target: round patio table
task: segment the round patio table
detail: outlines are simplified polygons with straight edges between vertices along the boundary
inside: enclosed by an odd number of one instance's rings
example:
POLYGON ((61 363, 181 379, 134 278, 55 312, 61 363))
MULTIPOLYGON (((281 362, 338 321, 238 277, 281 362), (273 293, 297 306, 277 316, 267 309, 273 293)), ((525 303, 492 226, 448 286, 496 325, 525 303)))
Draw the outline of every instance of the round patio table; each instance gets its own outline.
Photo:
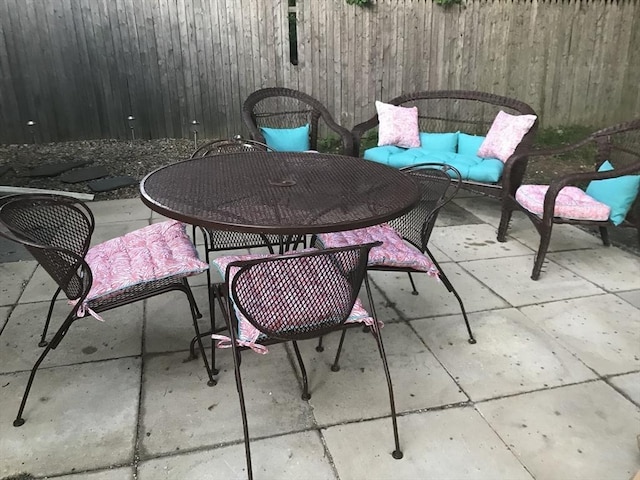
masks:
POLYGON ((393 168, 359 158, 318 153, 241 152, 186 160, 160 168, 150 173, 140 183, 142 201, 151 209, 167 217, 211 229, 270 234, 311 234, 362 228, 394 219, 410 210, 420 199, 419 187, 410 177, 393 168))

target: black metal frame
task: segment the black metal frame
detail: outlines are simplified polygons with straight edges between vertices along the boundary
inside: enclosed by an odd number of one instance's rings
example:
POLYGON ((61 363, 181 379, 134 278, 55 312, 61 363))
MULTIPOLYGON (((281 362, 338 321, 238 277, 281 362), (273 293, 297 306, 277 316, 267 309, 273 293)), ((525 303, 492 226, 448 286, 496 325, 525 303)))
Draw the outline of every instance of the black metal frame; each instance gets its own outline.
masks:
MULTIPOLYGON (((13 423, 16 428, 24 424, 23 412, 38 368, 49 352, 56 349, 74 322, 85 317, 87 313, 81 311, 92 285, 93 274, 85 259, 95 226, 95 219, 87 205, 78 200, 63 196, 36 194, 32 195, 17 195, 2 199, 0 205, 0 235, 24 246, 58 285, 51 301, 39 345, 45 348, 33 366, 16 418, 13 423), (54 304, 60 292, 64 292, 68 299, 76 303, 51 339, 47 343, 46 336, 50 322, 54 304)), ((96 313, 105 311, 175 290, 182 291, 188 298, 196 336, 201 339, 197 319, 202 317, 186 278, 180 277, 147 282, 130 288, 116 294, 90 300, 86 306, 96 313)), ((209 381, 215 383, 206 356, 203 355, 209 381)), ((204 353, 204 347, 199 339, 199 347, 204 353)))
MULTIPOLYGON (((405 173, 412 176, 421 187, 421 199, 414 209, 402 216, 388 222, 403 239, 414 246, 429 257, 438 270, 440 279, 450 293, 454 295, 459 304, 469 337, 468 341, 471 345, 476 343, 462 299, 438 262, 427 246, 440 209, 454 198, 461 187, 461 179, 459 171, 450 165, 439 163, 423 163, 400 169, 405 173)), ((402 267, 378 265, 369 265, 368 271, 407 272, 413 289, 412 294, 419 295, 412 274, 426 273, 409 267, 402 267)), ((370 303, 373 304, 373 298, 367 282, 367 293, 370 303)), ((314 237, 311 244, 318 247, 321 243, 314 237)), ((316 349, 322 351, 322 338, 316 349)))
MULTIPOLYGON (((230 333, 236 382, 242 418, 248 478, 253 479, 247 416, 240 369, 241 362, 240 353, 249 347, 238 346, 236 333, 238 326, 237 308, 246 319, 265 336, 258 341, 262 346, 292 341, 293 346, 303 379, 302 399, 310 399, 306 369, 297 344, 298 340, 314 338, 361 324, 344 324, 349 316, 363 281, 368 286, 366 268, 369 250, 380 242, 369 244, 283 255, 276 255, 265 258, 232 262, 226 268, 224 284, 217 285, 219 292, 217 296, 230 333), (278 301, 280 293, 294 286, 299 270, 304 271, 304 262, 317 262, 323 260, 334 267, 323 278, 334 292, 330 307, 332 315, 323 314, 321 318, 313 318, 321 303, 326 310, 326 299, 314 297, 315 291, 307 291, 303 301, 304 311, 309 313, 308 322, 277 324, 275 320, 290 319, 286 314, 287 306, 278 301), (249 282, 245 278, 255 279, 268 272, 269 290, 275 292, 272 298, 267 298, 264 302, 274 299, 270 305, 277 305, 278 313, 273 313, 266 305, 244 301, 255 299, 254 291, 245 290, 249 282), (232 277, 230 269, 237 269, 232 277), (345 292, 345 282, 350 288, 345 292)), ((372 308, 373 325, 369 328, 375 338, 383 364, 389 394, 395 446, 392 456, 399 460, 403 455, 400 448, 393 388, 378 322, 372 308)), ((336 366, 340 353, 340 348, 336 355, 336 366)))

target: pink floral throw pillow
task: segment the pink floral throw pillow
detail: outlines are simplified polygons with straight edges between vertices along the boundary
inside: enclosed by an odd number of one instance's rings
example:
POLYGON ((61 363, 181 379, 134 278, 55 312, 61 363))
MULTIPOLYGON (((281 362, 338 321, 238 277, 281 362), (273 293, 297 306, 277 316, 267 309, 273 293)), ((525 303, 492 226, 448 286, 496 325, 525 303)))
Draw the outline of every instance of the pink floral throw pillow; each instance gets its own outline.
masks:
POLYGON ((491 127, 477 153, 478 156, 484 158, 497 158, 505 163, 513 153, 523 138, 533 125, 537 118, 535 115, 511 115, 501 110, 494 120, 491 127))
POLYGON ((379 121, 378 146, 392 145, 405 148, 412 148, 421 146, 419 135, 418 122, 418 111, 417 107, 404 107, 396 106, 377 101, 375 103, 379 121))

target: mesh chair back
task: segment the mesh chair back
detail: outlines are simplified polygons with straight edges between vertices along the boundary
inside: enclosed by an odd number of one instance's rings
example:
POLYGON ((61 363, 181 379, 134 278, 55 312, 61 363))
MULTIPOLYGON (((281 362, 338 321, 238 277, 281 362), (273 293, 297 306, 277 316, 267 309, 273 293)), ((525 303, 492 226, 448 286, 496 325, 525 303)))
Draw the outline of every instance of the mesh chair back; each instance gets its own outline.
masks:
POLYGON ((461 179, 459 171, 448 164, 430 163, 425 163, 403 168, 402 171, 409 175, 421 186, 421 198, 417 206, 406 214, 389 222, 392 227, 406 240, 424 252, 438 215, 440 209, 456 195, 461 185, 461 179))
MULTIPOLYGON (((279 242, 277 238, 267 236, 259 234, 246 233, 206 229, 208 236, 208 240, 207 251, 215 251, 262 247, 279 242)), ((230 139, 222 139, 214 140, 204 144, 192 153, 191 158, 196 158, 241 152, 264 151, 270 152, 274 150, 265 144, 259 141, 244 139, 238 135, 230 139)))
POLYGON ((65 293, 68 298, 75 300, 87 295, 91 286, 92 278, 90 269, 83 258, 88 250, 95 223, 92 213, 83 203, 67 197, 44 195, 19 195, 3 202, 0 206, 0 222, 4 230, 0 230, 0 234, 25 246, 39 263, 65 293))
POLYGON ((231 139, 220 139, 211 141, 204 144, 199 147, 192 154, 190 158, 196 158, 213 155, 231 153, 258 151, 274 151, 265 144, 259 141, 244 139, 238 135, 231 139))
POLYGON ((230 263, 227 270, 227 278, 232 278, 230 287, 231 297, 238 311, 252 324, 271 339, 288 340, 297 340, 314 337, 335 329, 349 318, 365 275, 369 250, 377 243, 300 253, 295 255, 286 255, 230 263))

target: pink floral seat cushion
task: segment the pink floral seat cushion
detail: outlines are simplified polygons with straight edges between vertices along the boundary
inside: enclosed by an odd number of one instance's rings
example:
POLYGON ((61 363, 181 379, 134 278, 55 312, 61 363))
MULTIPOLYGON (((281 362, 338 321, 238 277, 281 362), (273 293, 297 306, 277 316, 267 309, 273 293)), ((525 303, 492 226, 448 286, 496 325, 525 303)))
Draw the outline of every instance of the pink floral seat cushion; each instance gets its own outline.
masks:
POLYGON ((88 249, 85 259, 92 271, 93 281, 91 289, 87 297, 87 302, 114 295, 133 286, 156 280, 185 277, 197 274, 207 270, 208 265, 200 260, 194 246, 185 231, 185 225, 176 221, 167 221, 148 226, 107 241, 88 249))
MULTIPOLYGON (((255 295, 247 295, 248 299, 245 303, 250 306, 268 306, 272 310, 274 305, 278 305, 277 311, 273 310, 274 318, 279 319, 278 331, 299 330, 300 325, 309 325, 310 320, 315 325, 322 325, 322 318, 329 319, 332 313, 329 300, 334 294, 334 289, 327 287, 323 289, 326 284, 327 271, 336 270, 336 275, 343 278, 339 270, 340 266, 327 257, 322 257, 322 264, 303 257, 295 261, 306 262, 305 267, 301 265, 299 277, 291 280, 291 288, 284 293, 273 288, 274 280, 271 275, 252 277, 250 288, 255 291, 255 295), (321 297, 319 301, 314 301, 315 306, 326 306, 326 312, 315 310, 313 319, 309 319, 308 312, 305 308, 305 294, 313 284, 313 291, 321 297), (328 300, 323 301, 322 296, 328 300)), ((237 344, 243 346, 247 346, 261 354, 268 353, 268 349, 258 342, 268 337, 250 323, 234 304, 234 309, 238 320, 237 344)), ((235 261, 250 260, 277 256, 273 254, 252 254, 248 255, 235 255, 220 257, 211 262, 224 278, 228 264, 235 261)), ((356 299, 354 306, 346 323, 363 323, 370 326, 374 320, 364 308, 360 299, 356 299)), ((214 339, 220 340, 217 345, 220 349, 230 347, 231 338, 221 335, 213 335, 214 339)), ((227 281, 230 285, 239 268, 231 268, 230 277, 227 281)), ((345 278, 345 288, 350 288, 345 278)), ((314 251, 317 249, 305 249, 304 251, 314 251)), ((301 253, 293 250, 290 254, 301 253)))
MULTIPOLYGON (((571 186, 566 186, 559 193, 556 199, 554 210, 554 216, 562 218, 580 220, 606 221, 609 217, 610 207, 592 198, 579 188, 571 186)), ((543 215, 544 198, 549 187, 546 185, 521 185, 516 192, 516 199, 518 203, 531 212, 537 215, 543 215)))
POLYGON ((381 246, 375 247, 370 251, 368 265, 407 268, 425 272, 431 276, 438 276, 438 270, 429 258, 412 245, 407 244, 393 228, 387 224, 382 224, 366 228, 348 231, 319 234, 317 237, 319 242, 326 248, 340 247, 344 246, 368 243, 378 241, 384 242, 381 246))

